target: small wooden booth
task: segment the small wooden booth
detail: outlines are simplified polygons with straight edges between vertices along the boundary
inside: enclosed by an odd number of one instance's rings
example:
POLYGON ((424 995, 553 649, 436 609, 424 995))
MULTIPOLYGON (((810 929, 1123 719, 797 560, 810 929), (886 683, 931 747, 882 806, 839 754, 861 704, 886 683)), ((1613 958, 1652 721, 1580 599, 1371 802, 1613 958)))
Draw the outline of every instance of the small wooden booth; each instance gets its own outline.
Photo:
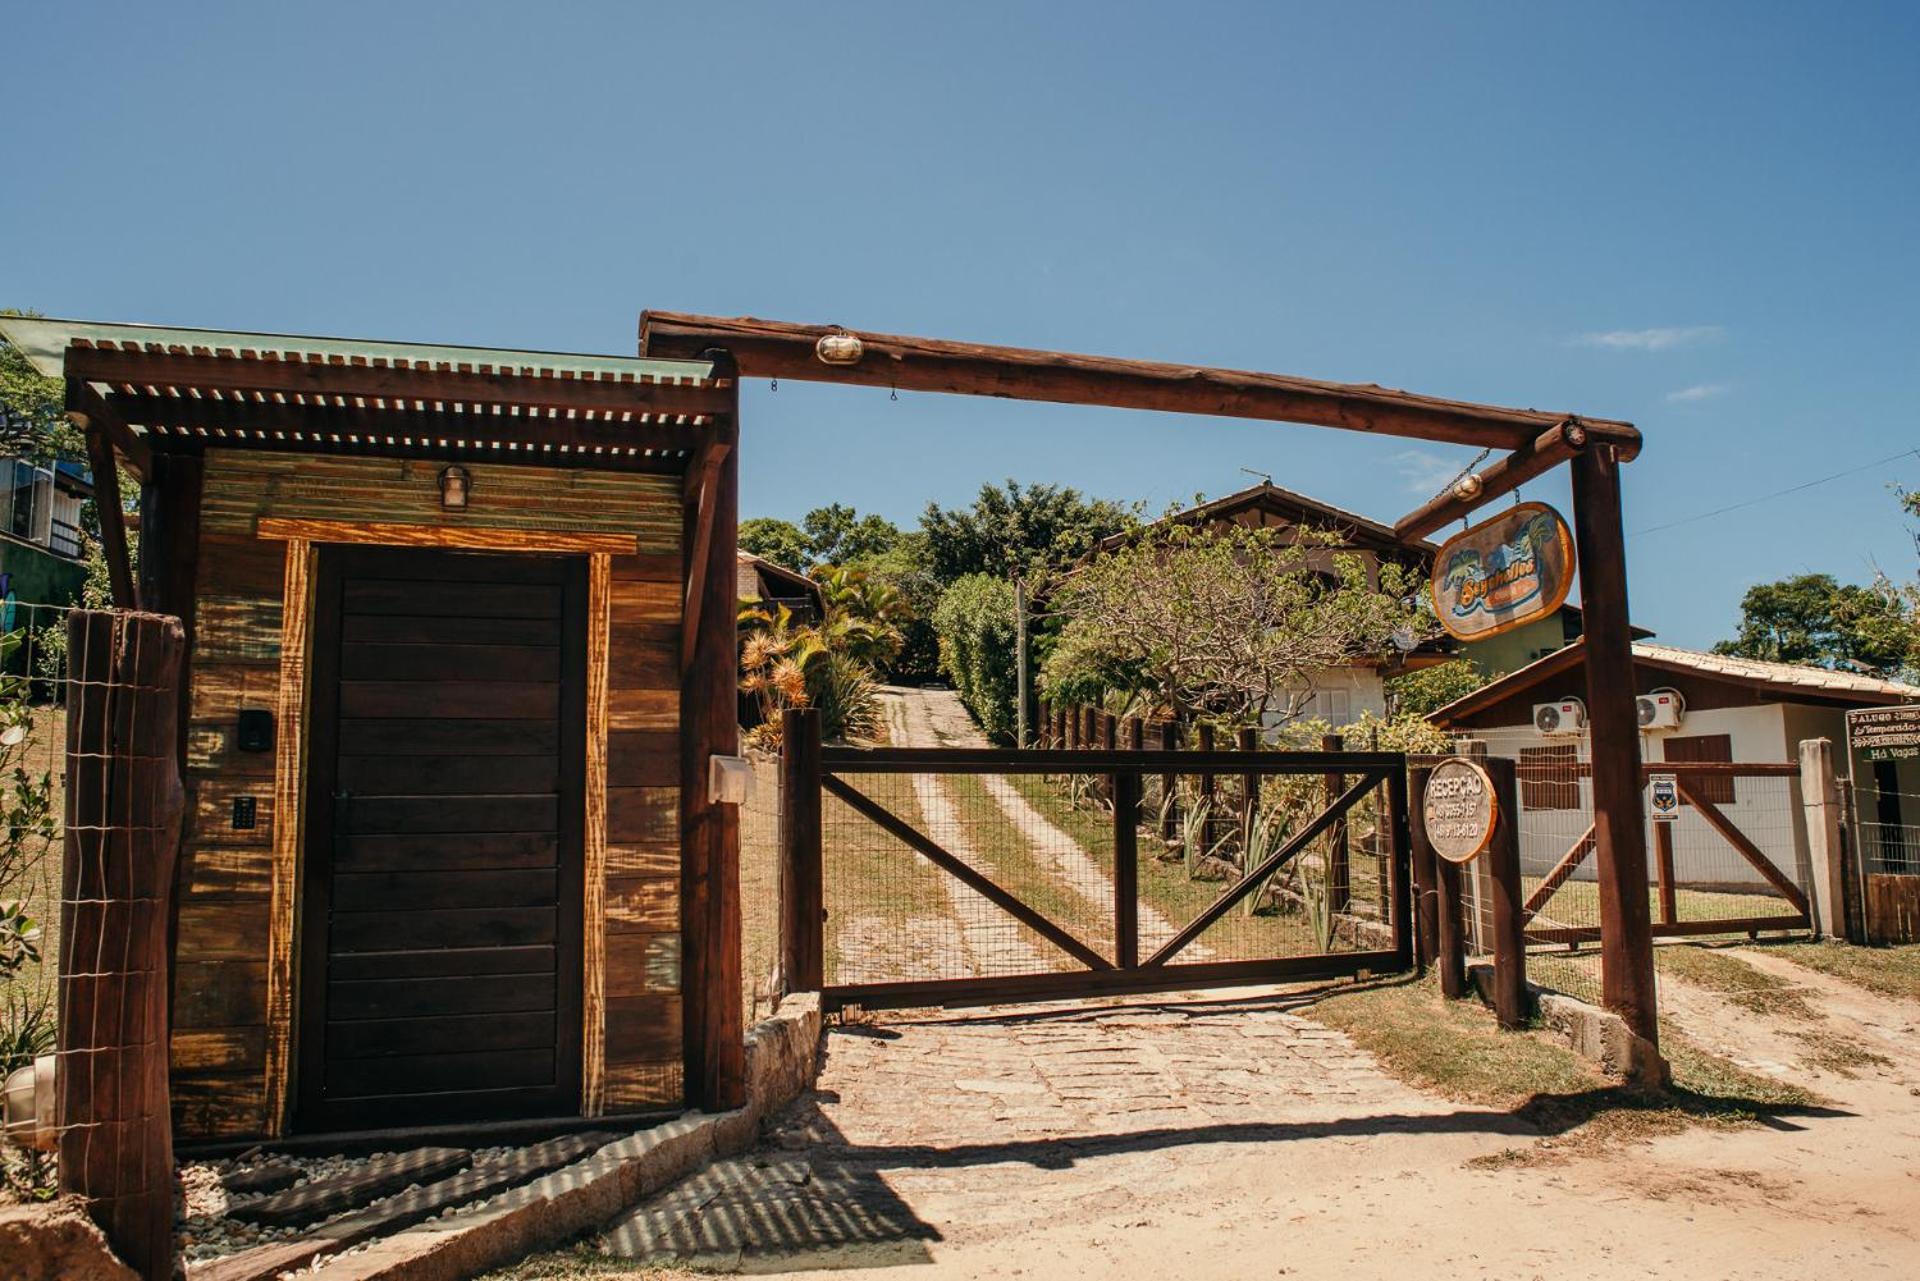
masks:
POLYGON ((176 1136, 191 1141, 529 1117, 597 1116, 738 1103, 742 1060, 734 807, 711 803, 710 757, 734 753, 737 388, 729 358, 641 359, 7 318, 0 329, 41 371, 66 379, 68 407, 89 439, 116 605, 178 615, 187 634, 179 748, 188 796, 175 893, 171 1073, 176 1136), (136 572, 121 522, 116 460, 143 486, 136 572))

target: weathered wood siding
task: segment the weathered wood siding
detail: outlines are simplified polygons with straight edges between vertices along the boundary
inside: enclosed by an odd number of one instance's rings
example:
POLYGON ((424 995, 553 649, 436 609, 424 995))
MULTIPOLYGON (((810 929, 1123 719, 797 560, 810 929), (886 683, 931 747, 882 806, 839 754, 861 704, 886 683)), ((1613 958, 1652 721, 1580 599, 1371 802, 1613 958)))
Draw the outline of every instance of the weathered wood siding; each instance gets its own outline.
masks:
POLYGON ((611 557, 607 675, 604 917, 585 922, 605 960, 602 1106, 609 1111, 676 1103, 682 1099, 678 876, 677 651, 682 589, 680 484, 677 477, 472 464, 472 506, 464 513, 443 513, 438 502, 439 463, 213 450, 207 451, 186 771, 189 800, 178 939, 172 1058, 175 1117, 182 1138, 266 1134, 280 1127, 267 1101, 288 1097, 284 1081, 270 1092, 267 1079, 276 1018, 267 1003, 272 901, 276 761, 294 727, 277 723, 275 751, 241 753, 234 742, 240 709, 279 710, 287 542, 257 536, 261 517, 524 532, 535 549, 541 532, 632 534, 634 553, 611 557), (234 801, 253 798, 254 827, 233 829, 234 801))

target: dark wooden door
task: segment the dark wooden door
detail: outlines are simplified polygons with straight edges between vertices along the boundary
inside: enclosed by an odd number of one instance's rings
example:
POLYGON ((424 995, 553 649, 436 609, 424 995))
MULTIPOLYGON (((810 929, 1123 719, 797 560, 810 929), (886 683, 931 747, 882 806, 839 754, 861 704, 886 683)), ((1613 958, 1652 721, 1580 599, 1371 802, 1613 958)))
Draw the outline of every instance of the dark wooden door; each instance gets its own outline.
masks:
POLYGON ((316 573, 299 1028, 298 1128, 317 1130, 577 1113, 579 1100, 586 574, 582 559, 379 548, 326 548, 316 573))

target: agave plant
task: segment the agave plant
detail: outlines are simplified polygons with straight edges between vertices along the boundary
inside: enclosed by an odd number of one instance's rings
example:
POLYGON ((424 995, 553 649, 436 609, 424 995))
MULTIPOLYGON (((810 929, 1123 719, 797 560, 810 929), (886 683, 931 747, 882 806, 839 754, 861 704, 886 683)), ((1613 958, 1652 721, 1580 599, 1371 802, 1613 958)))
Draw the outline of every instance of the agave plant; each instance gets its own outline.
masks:
POLYGON ((741 648, 741 691, 756 697, 763 722, 749 733, 749 741, 766 748, 778 747, 782 712, 789 708, 816 707, 820 713, 822 736, 830 741, 872 737, 878 729, 878 694, 869 665, 846 644, 847 631, 824 624, 818 627, 796 626, 790 610, 781 604, 770 610, 757 606, 744 607, 739 616, 745 634, 741 648))
MULTIPOLYGON (((1293 824, 1281 806, 1260 809, 1249 826, 1244 844, 1242 867, 1245 873, 1252 873, 1285 843, 1293 824)), ((1257 912, 1267 888, 1277 873, 1277 869, 1260 877, 1258 882, 1241 901, 1244 913, 1250 917, 1257 912)))

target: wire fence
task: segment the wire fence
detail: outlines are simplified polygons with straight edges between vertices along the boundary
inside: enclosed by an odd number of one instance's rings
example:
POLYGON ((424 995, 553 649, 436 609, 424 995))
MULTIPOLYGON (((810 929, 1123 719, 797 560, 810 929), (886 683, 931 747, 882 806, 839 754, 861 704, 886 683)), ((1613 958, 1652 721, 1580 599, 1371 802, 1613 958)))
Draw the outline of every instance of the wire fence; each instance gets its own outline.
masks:
MULTIPOLYGON (((1119 955, 1116 897, 1133 871, 1138 956, 1150 958, 1265 862, 1325 807, 1328 787, 1319 774, 1248 776, 1230 773, 1145 774, 1130 840, 1136 856, 1123 868, 1116 846, 1114 775, 1098 771, 1046 773, 1010 768, 1003 772, 925 770, 913 773, 834 771, 855 791, 1109 962, 1119 955)), ((1089 968, 1085 961, 840 798, 827 794, 822 815, 825 974, 828 987, 1071 973, 1089 968)), ((1250 962, 1391 948, 1391 841, 1383 786, 1375 786, 1346 816, 1207 927, 1171 959, 1176 963, 1250 962)))
MULTIPOLYGON (((1762 928, 1795 929, 1812 879, 1797 768, 1776 762, 1727 765, 1729 772, 1686 772, 1687 762, 1673 761, 1682 789, 1673 821, 1656 821, 1642 805, 1648 863, 1648 904, 1656 939, 1752 933, 1756 922, 1777 922, 1762 928)), ((1521 866, 1529 943, 1537 952, 1528 964, 1536 980, 1583 999, 1598 1000, 1601 990, 1597 935, 1601 920, 1595 851, 1590 749, 1585 736, 1547 743, 1530 729, 1476 731, 1457 746, 1517 761, 1521 866)), ((1469 945, 1483 952, 1490 934, 1492 893, 1483 867, 1470 865, 1463 888, 1469 945)), ((1661 761, 1650 761, 1645 772, 1661 773, 1661 761)))
MULTIPOLYGON (((68 607, 14 602, 0 606, 0 867, 0 915, 4 917, 0 954, 11 959, 0 965, 0 1079, 54 1050, 58 1005, 58 966, 66 783, 68 607)), ((0 1145, 0 1183, 17 1195, 33 1195, 52 1185, 53 1168, 50 1156, 28 1149, 0 1145)))
POLYGON ((755 780, 748 802, 740 807, 740 881, 742 924, 742 1011, 747 1027, 772 1013, 777 1002, 781 896, 779 831, 784 799, 781 790, 781 772, 777 757, 756 753, 749 755, 755 780))

